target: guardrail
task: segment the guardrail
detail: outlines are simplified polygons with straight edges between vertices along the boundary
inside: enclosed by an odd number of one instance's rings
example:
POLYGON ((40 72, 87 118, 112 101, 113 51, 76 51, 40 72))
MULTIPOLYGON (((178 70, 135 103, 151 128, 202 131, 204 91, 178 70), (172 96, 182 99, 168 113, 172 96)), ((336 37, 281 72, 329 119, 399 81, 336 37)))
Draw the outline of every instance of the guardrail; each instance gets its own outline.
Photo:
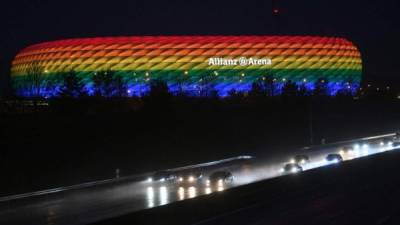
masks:
POLYGON ((83 183, 69 186, 55 188, 38 191, 20 194, 12 195, 1 197, 0 198, 0 202, 3 202, 25 198, 38 196, 62 192, 64 191, 75 190, 99 185, 108 184, 116 182, 126 181, 132 179, 143 177, 147 176, 147 172, 146 174, 135 175, 117 178, 114 178, 96 181, 88 182, 83 183))

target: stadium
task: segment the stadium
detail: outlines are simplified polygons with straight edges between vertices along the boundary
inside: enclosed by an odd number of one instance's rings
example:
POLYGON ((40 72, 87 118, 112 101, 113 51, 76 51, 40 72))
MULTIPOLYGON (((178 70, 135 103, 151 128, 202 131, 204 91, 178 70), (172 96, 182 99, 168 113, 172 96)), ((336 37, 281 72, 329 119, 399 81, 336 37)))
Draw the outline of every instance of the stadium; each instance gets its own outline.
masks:
MULTIPOLYGON (((168 85, 169 91, 174 94, 183 92, 191 96, 200 96, 206 90, 211 90, 219 96, 227 96, 232 91, 247 93, 251 90, 255 82, 272 81, 276 91, 274 94, 279 94, 286 82, 290 81, 311 91, 315 89, 316 85, 320 82, 324 82, 330 95, 335 95, 338 91, 346 89, 354 93, 360 85, 362 72, 362 63, 360 53, 355 45, 343 38, 311 36, 140 36, 131 37, 112 37, 69 39, 35 44, 24 49, 18 53, 12 63, 11 76, 13 87, 18 96, 27 97, 40 96, 45 98, 58 96, 64 84, 66 74, 75 73, 87 94, 92 96, 95 92, 96 84, 93 78, 99 73, 111 74, 120 77, 126 90, 126 96, 142 96, 149 92, 151 81, 161 81, 168 85)), ((113 96, 111 91, 108 96, 113 96)))

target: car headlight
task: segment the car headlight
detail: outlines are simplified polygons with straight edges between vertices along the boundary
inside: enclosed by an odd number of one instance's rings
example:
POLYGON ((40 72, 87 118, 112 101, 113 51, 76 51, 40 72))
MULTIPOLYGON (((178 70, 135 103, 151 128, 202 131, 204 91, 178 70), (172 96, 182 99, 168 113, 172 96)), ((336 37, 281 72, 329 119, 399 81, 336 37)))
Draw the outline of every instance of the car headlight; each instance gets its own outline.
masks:
POLYGON ((292 159, 291 158, 290 163, 295 163, 295 161, 296 160, 292 159))
POLYGON ((165 181, 165 178, 161 178, 160 181, 163 182, 165 181))
POLYGON ((147 180, 147 182, 151 183, 153 180, 150 176, 147 180))
POLYGON ((293 168, 292 167, 291 172, 294 173, 298 172, 298 169, 297 168, 293 168))
POLYGON ((188 180, 189 182, 193 182, 195 180, 193 176, 189 176, 188 180))

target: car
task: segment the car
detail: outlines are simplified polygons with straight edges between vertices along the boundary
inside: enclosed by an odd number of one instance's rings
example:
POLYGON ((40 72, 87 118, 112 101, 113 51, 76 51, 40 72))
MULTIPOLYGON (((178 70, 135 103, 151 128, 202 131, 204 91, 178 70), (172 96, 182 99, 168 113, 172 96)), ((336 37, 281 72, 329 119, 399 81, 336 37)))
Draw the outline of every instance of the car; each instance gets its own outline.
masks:
POLYGON ((296 155, 291 161, 291 163, 299 164, 303 164, 309 162, 310 160, 308 155, 307 155, 301 154, 303 155, 296 155))
POLYGON ((400 146, 400 139, 399 141, 395 141, 392 143, 392 147, 395 148, 399 148, 400 146))
POLYGON ((382 146, 391 146, 393 143, 393 139, 395 138, 391 137, 393 138, 386 137, 388 138, 384 138, 380 141, 379 145, 382 146))
POLYGON ((341 155, 339 154, 328 154, 325 159, 328 162, 333 163, 337 163, 343 161, 343 159, 341 155))
POLYGON ((353 147, 349 146, 343 146, 345 147, 341 148, 340 152, 339 150, 340 155, 349 154, 354 154, 354 150, 353 147))
POLYGON ((199 182, 203 178, 203 174, 201 172, 197 171, 188 171, 181 173, 177 175, 176 180, 177 183, 184 184, 189 184, 199 182))
POLYGON ((225 183, 232 183, 234 179, 234 177, 231 172, 227 171, 218 171, 214 172, 210 175, 208 181, 207 179, 207 184, 211 184, 212 185, 216 184, 221 185, 225 183))
POLYGON ((395 140, 400 140, 400 132, 396 132, 393 138, 395 140))
POLYGON ((172 180, 176 179, 176 177, 172 172, 166 171, 157 171, 147 180, 150 182, 159 182, 172 181, 172 180))
POLYGON ((291 173, 295 173, 303 171, 303 169, 299 164, 295 163, 289 163, 285 164, 283 168, 281 170, 282 172, 287 174, 291 173))

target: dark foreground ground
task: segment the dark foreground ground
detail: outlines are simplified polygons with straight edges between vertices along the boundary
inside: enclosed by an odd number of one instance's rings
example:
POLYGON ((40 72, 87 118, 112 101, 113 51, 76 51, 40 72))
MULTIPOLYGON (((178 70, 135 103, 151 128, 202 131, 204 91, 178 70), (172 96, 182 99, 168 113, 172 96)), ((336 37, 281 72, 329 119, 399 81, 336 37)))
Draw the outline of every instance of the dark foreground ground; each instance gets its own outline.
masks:
POLYGON ((12 113, 0 114, 0 176, 3 182, 0 186, 0 196, 15 194, 69 185, 101 179, 108 179, 116 176, 115 172, 118 167, 121 176, 140 173, 216 160, 240 155, 267 156, 305 146, 310 144, 310 118, 312 113, 314 140, 318 145, 323 137, 330 142, 397 131, 400 127, 400 100, 345 100, 337 99, 314 101, 311 108, 308 102, 301 99, 277 99, 256 101, 248 100, 244 101, 230 100, 200 99, 182 100, 176 99, 171 101, 153 102, 143 102, 143 108, 131 110, 129 101, 83 102, 65 109, 65 103, 39 112, 12 113), (79 109, 79 104, 84 105, 86 110, 79 109))
POLYGON ((400 152, 388 152, 380 154, 345 162, 341 164, 308 171, 299 174, 281 177, 256 183, 231 189, 226 191, 179 202, 164 206, 142 211, 132 214, 94 224, 93 225, 158 224, 200 224, 204 225, 225 224, 305 224, 336 224, 391 225, 400 224, 400 176, 396 175, 400 168, 400 152))

